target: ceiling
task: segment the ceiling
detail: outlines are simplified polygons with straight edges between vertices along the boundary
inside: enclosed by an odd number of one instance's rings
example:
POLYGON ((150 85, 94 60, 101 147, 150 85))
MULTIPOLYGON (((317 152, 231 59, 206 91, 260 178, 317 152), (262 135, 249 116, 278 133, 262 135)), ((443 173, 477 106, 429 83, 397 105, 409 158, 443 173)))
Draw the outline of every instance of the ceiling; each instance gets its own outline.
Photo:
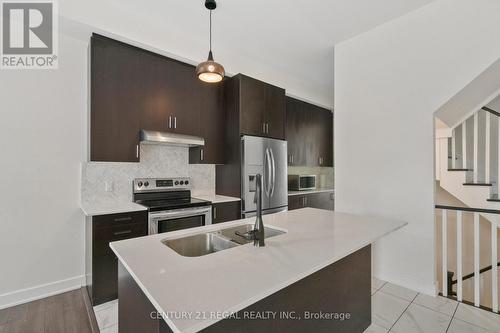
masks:
MULTIPOLYGON (((227 72, 234 74, 241 72, 286 88, 289 94, 329 107, 333 106, 333 45, 425 5, 434 0, 315 0, 301 1, 279 0, 219 0, 217 9, 213 14, 213 46, 215 58, 226 67, 227 72)), ((59 2, 60 14, 66 19, 100 31, 108 32, 196 62, 205 59, 208 49, 208 11, 203 7, 204 0, 141 0, 66 0, 59 2)))

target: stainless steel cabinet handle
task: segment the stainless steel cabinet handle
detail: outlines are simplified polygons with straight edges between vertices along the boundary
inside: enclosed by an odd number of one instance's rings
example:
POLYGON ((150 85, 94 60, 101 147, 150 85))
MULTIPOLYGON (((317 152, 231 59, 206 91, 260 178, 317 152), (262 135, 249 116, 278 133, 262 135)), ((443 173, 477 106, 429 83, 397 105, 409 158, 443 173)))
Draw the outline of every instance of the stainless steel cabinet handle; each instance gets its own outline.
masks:
POLYGON ((127 217, 115 218, 114 221, 117 222, 129 221, 132 220, 132 217, 128 216, 130 217, 127 217))
POLYGON ((172 128, 172 116, 169 116, 169 120, 168 125, 169 128, 172 128))
POLYGON ((121 235, 128 234, 132 233, 132 230, 126 230, 122 231, 114 232, 115 237, 116 236, 121 235))
POLYGON ((292 153, 291 158, 291 162, 293 165, 294 161, 294 156, 292 153))
POLYGON ((204 149, 200 149, 200 160, 203 161, 204 159, 204 149))
POLYGON ((174 117, 174 129, 178 128, 177 127, 177 119, 178 118, 174 117))
POLYGON ((139 145, 136 145, 136 158, 139 158, 139 145))
POLYGON ((269 134, 269 123, 266 123, 265 127, 266 125, 266 134, 269 134))
POLYGON ((213 219, 217 219, 217 207, 214 207, 213 210, 213 219))
POLYGON ((265 133, 265 123, 262 123, 262 132, 265 133))

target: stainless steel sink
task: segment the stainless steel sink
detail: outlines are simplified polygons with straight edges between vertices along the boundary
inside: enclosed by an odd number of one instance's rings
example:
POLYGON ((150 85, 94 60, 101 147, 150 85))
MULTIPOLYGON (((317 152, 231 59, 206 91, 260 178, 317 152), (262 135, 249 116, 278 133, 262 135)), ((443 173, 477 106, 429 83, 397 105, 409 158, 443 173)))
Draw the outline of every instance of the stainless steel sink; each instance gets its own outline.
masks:
MULTIPOLYGON (((197 257, 206 255, 249 243, 253 241, 238 235, 238 234, 243 235, 252 230, 253 228, 253 224, 246 224, 238 226, 232 227, 208 233, 197 234, 179 238, 162 240, 163 244, 169 247, 182 256, 191 257, 197 257)), ((265 238, 274 237, 286 232, 269 227, 265 227, 265 238)))
POLYGON ((205 233, 203 234, 198 234, 181 238, 164 240, 161 242, 183 256, 190 257, 196 257, 201 256, 235 247, 239 245, 214 233, 205 233))
MULTIPOLYGON (((254 241, 253 240, 249 240, 239 235, 245 234, 253 229, 253 224, 245 224, 243 225, 237 226, 225 229, 218 231, 219 234, 230 240, 239 244, 246 244, 254 241)), ((287 232, 269 227, 264 227, 264 232, 266 240, 268 238, 278 236, 287 232)))

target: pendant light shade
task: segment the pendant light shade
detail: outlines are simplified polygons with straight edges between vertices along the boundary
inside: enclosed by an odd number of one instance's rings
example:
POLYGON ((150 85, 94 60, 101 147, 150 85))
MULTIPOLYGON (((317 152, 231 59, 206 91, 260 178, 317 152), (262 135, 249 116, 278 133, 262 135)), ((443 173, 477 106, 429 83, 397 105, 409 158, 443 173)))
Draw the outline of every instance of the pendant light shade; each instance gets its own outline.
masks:
POLYGON ((212 50, 210 52, 207 61, 201 62, 196 68, 196 74, 200 80, 210 83, 214 83, 222 81, 225 75, 225 71, 223 66, 213 60, 212 50))
POLYGON ((212 50, 212 10, 216 9, 216 4, 215 0, 205 0, 205 7, 210 10, 210 47, 209 54, 207 60, 199 64, 196 68, 196 74, 198 78, 202 81, 210 83, 216 83, 222 81, 225 75, 224 67, 220 64, 214 61, 212 50))

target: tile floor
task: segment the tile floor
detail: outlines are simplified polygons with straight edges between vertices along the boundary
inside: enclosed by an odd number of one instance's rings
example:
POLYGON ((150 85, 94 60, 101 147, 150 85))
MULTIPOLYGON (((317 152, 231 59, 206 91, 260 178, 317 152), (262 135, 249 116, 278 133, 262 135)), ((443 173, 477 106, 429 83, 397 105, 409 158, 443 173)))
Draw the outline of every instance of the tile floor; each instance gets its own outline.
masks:
MULTIPOLYGON (((430 297, 402 287, 373 278, 372 283, 372 324, 365 333, 447 333, 500 333, 500 315, 495 314, 442 297, 430 297)), ((118 333, 118 301, 114 301, 94 307, 96 317, 101 333, 118 333)))
POLYGON ((364 333, 442 333, 500 333, 500 315, 489 312, 442 297, 432 297, 389 283, 372 278, 372 324, 364 333))
POLYGON ((110 302, 99 305, 94 307, 94 311, 100 332, 101 333, 118 333, 118 302, 119 301, 115 300, 110 302))

